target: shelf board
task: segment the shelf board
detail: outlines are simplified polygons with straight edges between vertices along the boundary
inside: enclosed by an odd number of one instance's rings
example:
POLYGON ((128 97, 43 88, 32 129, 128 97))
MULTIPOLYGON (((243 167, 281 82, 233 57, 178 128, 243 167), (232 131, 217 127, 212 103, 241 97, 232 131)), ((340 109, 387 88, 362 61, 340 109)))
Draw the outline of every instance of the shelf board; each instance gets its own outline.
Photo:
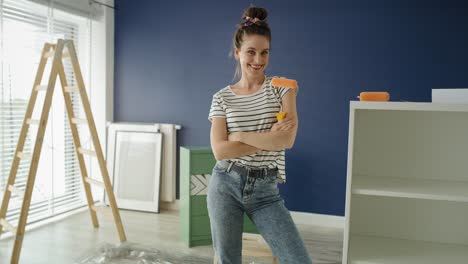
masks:
POLYGON ((348 264, 369 264, 373 263, 384 264, 400 264, 404 263, 419 264, 437 264, 444 263, 457 264, 468 263, 468 246, 462 245, 435 243, 397 239, 379 237, 375 237, 359 235, 351 235, 351 241, 349 249, 348 264))
POLYGON ((375 177, 359 175, 353 175, 352 194, 380 196, 422 199, 462 202, 468 202, 468 182, 458 181, 437 180, 423 179, 398 178, 394 177, 375 177))

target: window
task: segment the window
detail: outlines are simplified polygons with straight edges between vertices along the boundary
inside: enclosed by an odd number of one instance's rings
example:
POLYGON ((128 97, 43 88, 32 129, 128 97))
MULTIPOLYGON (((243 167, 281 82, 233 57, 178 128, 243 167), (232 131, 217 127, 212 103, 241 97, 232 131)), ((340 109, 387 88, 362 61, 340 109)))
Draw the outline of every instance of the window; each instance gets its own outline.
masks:
MULTIPOLYGON (((2 0, 0 10, 0 119, 0 200, 3 197, 18 139, 39 63, 40 55, 45 42, 56 42, 57 38, 73 39, 86 87, 89 87, 89 66, 91 41, 90 18, 69 13, 53 8, 53 2, 47 6, 25 0, 2 0)), ((85 199, 79 164, 76 157, 72 135, 70 130, 59 79, 57 78, 53 101, 42 149, 28 219, 29 224, 85 205, 85 199)), ((12 194, 6 218, 12 223, 17 223, 23 201, 12 194)), ((20 189, 25 188, 29 171, 30 161, 21 160, 14 185, 20 189)), ((38 127, 33 125, 29 129, 23 152, 32 152, 38 127)), ((40 93, 37 98, 33 113, 33 119, 39 119, 46 93, 40 93)), ((91 141, 87 128, 79 129, 82 146, 90 149, 91 141)), ((64 65, 69 85, 74 85, 75 80, 70 61, 64 60, 64 65)), ((79 95, 72 97, 75 116, 83 117, 79 95)), ((49 60, 40 84, 45 85, 49 78, 51 60, 49 60)), ((89 165, 89 158, 85 157, 85 161, 89 165)))

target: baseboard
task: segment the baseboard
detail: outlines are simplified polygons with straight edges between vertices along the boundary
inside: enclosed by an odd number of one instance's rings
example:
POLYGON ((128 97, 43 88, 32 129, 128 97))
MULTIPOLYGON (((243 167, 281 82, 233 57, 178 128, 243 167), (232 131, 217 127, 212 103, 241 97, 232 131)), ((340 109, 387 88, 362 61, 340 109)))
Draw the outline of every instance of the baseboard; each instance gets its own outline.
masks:
POLYGON ((345 220, 343 216, 339 216, 319 214, 299 212, 290 211, 291 215, 293 219, 296 224, 307 225, 313 225, 326 227, 339 228, 344 228, 344 226, 345 220))
MULTIPOLYGON (((345 221, 343 216, 339 216, 319 214, 290 211, 291 215, 293 219, 296 224, 307 225, 313 225, 329 227, 338 228, 344 228, 344 223, 345 221)), ((160 201, 160 208, 163 210, 179 211, 180 200, 176 200, 173 202, 168 202, 160 201)))
POLYGON ((178 199, 173 202, 170 202, 160 201, 159 207, 160 205, 160 209, 165 210, 174 211, 178 211, 179 209, 179 205, 180 199, 179 201, 178 199))

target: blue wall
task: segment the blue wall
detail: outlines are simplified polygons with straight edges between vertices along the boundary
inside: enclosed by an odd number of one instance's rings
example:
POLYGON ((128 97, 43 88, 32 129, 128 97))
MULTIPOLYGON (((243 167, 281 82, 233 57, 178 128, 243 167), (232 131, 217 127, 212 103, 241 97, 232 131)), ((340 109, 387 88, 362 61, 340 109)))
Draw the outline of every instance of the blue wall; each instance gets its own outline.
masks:
MULTIPOLYGON (((273 33, 271 61, 267 74, 284 76, 299 80, 298 110, 300 125, 294 149, 287 151, 287 184, 279 187, 289 210, 344 216, 346 175, 349 100, 355 100, 359 92, 367 90, 387 90, 394 101, 430 101, 431 88, 451 88, 468 87, 468 7, 463 1, 358 1, 265 0, 253 2, 269 10, 269 20, 273 33)), ((226 1, 206 0, 194 1, 116 0, 115 37, 115 122, 167 122, 183 125, 178 142, 183 146, 209 146, 210 123, 207 118, 212 96, 218 90, 229 84, 233 77, 234 63, 228 56, 231 46, 232 35, 243 11, 252 1, 226 1)))

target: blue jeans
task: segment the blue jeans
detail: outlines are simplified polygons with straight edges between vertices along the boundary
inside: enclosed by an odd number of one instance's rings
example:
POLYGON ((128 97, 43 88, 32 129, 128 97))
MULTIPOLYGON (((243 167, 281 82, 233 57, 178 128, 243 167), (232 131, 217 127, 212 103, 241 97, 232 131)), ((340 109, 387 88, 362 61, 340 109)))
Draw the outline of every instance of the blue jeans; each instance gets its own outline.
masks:
POLYGON ((208 188, 207 201, 214 250, 218 258, 219 264, 241 264, 243 221, 243 213, 245 212, 255 225, 260 233, 269 245, 280 264, 308 264, 312 263, 311 259, 288 210, 284 205, 284 201, 280 196, 275 175, 262 178, 252 178, 247 175, 241 175, 232 169, 228 172, 224 163, 218 161, 213 169, 208 188))

